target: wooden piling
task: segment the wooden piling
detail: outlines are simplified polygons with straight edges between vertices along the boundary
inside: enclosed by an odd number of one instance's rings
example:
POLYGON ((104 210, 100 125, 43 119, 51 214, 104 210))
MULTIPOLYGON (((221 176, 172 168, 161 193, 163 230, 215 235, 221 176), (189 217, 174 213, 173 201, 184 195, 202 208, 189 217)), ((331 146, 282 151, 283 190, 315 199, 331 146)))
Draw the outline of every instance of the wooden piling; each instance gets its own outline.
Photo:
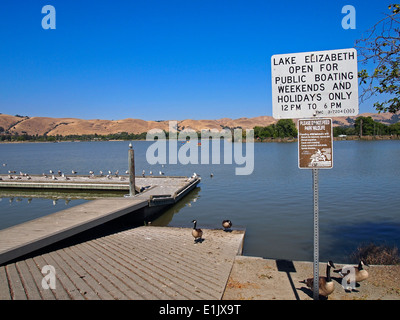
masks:
POLYGON ((129 147, 129 184, 130 196, 134 196, 135 194, 135 168, 134 155, 134 151, 132 147, 132 145, 130 142, 129 147))

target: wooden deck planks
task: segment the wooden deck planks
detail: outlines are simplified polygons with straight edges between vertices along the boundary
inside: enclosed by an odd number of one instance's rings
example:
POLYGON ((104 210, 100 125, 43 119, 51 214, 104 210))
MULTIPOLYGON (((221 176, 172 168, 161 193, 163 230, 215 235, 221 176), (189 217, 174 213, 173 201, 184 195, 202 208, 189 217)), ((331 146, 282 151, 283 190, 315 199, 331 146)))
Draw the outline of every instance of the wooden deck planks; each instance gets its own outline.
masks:
POLYGON ((96 200, 74 207, 37 219, 12 227, 0 231, 0 264, 58 241, 77 234, 128 213, 144 207, 148 205, 147 201, 143 199, 127 198, 113 198, 109 199, 102 199, 96 200))
POLYGON ((221 230, 204 229, 204 242, 194 244, 190 228, 146 227, 139 227, 67 247, 31 258, 0 266, 0 298, 5 299, 16 299, 20 300, 31 299, 83 299, 94 300, 133 299, 138 300, 159 299, 221 299, 236 255, 241 251, 244 234, 243 230, 227 233, 221 230), (42 289, 41 282, 44 276, 40 271, 45 264, 54 266, 56 273, 56 289, 42 289))

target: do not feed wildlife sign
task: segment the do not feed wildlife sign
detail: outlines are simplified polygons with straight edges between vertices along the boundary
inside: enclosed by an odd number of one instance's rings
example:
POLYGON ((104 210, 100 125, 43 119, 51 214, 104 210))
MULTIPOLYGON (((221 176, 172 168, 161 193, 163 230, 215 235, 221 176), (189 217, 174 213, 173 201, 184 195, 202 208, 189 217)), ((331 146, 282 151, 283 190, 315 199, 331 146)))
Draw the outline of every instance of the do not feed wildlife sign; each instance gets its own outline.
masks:
POLYGON ((285 119, 323 117, 354 116, 358 114, 358 83, 357 52, 354 48, 344 49, 286 54, 273 55, 271 59, 272 91, 272 110, 274 119, 285 119))
POLYGON ((299 154, 298 159, 298 165, 300 169, 329 169, 333 167, 332 120, 329 118, 320 118, 316 119, 298 119, 298 150, 299 154))

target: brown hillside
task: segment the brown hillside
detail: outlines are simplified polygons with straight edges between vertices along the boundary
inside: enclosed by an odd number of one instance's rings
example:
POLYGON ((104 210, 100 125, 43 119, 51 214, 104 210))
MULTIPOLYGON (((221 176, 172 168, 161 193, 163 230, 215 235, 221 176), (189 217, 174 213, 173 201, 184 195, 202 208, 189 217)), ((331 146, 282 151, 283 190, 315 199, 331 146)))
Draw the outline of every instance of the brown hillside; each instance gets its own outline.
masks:
MULTIPOLYGON (((72 135, 95 134, 104 135, 125 132, 138 134, 154 129, 169 130, 169 121, 147 121, 138 119, 108 120, 102 120, 96 119, 86 120, 74 118, 23 117, 0 114, 0 127, 12 134, 46 135, 72 135)), ((196 131, 229 128, 234 128, 251 129, 257 126, 267 126, 278 121, 270 116, 260 116, 252 118, 242 118, 236 119, 224 118, 216 120, 198 120, 186 119, 181 121, 177 121, 179 131, 186 129, 192 129, 196 131)), ((375 120, 388 125, 400 121, 400 113, 394 115, 389 113, 376 114, 372 113, 364 113, 359 116, 370 116, 375 120)), ((346 126, 353 125, 356 117, 332 117, 334 126, 346 126)))

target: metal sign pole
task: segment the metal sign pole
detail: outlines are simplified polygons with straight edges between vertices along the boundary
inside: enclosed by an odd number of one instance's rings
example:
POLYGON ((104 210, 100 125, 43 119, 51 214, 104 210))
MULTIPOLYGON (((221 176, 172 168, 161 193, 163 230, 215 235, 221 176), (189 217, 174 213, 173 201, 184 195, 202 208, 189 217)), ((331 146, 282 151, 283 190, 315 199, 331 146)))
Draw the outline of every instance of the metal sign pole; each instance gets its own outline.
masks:
POLYGON ((318 171, 317 167, 312 169, 313 183, 313 191, 314 213, 314 269, 313 292, 313 296, 314 300, 319 300, 319 216, 319 209, 318 200, 319 196, 318 185, 318 171))

